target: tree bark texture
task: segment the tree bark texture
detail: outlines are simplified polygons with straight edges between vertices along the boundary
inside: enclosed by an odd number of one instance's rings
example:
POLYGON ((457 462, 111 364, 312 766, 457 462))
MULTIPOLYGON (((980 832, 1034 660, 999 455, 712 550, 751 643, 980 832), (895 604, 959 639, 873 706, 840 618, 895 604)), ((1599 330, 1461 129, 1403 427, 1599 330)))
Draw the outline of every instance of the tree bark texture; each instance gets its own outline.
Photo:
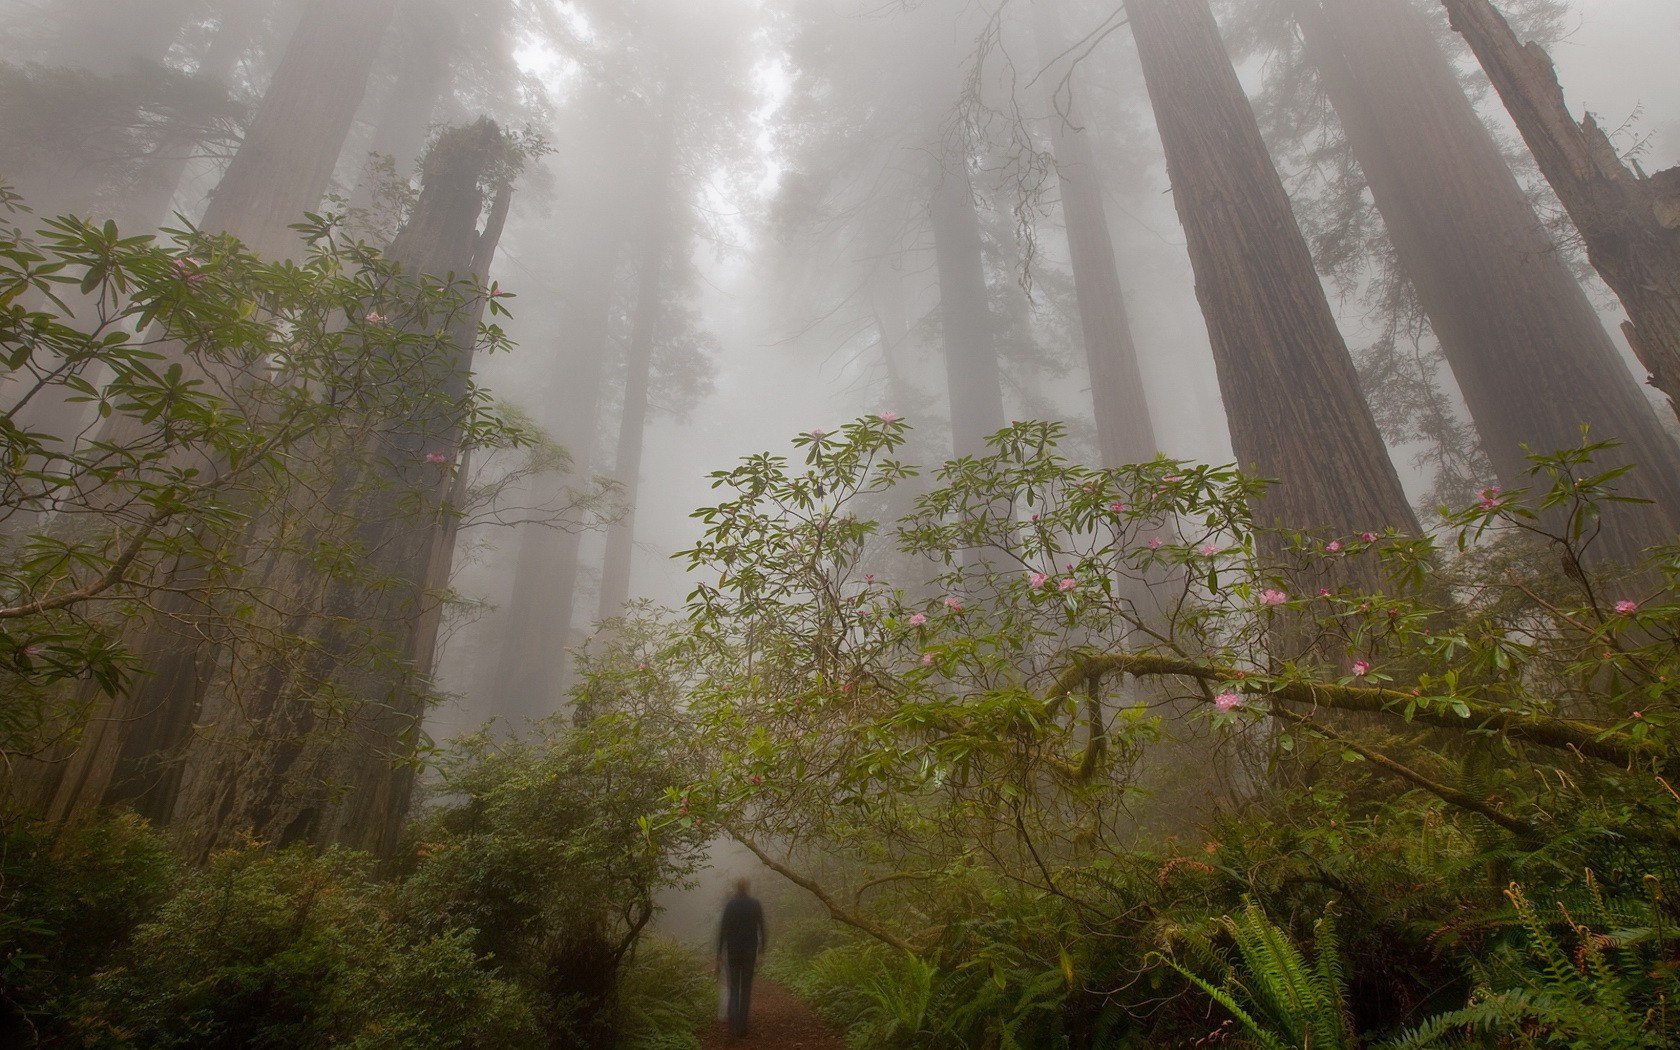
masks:
POLYGON ((1591 113, 1577 123, 1569 111, 1550 56, 1537 44, 1524 45, 1489 0, 1443 0, 1453 28, 1463 35, 1487 73, 1546 178, 1565 207, 1586 244, 1589 259, 1624 305, 1629 318, 1622 327, 1637 357, 1651 373, 1650 382, 1668 396, 1672 407, 1680 395, 1680 166, 1648 176, 1625 163, 1591 113))
MULTIPOLYGON (((313 0, 292 38, 236 158, 222 180, 201 224, 205 229, 231 231, 258 252, 285 255, 296 243, 288 227, 324 195, 396 0, 313 0)), ((98 702, 83 737, 67 763, 46 765, 31 793, 49 801, 48 815, 71 820, 111 801, 127 801, 153 816, 179 811, 174 770, 198 715, 210 666, 225 658, 222 639, 212 637, 216 613, 209 607, 207 567, 191 563, 178 569, 158 608, 128 626, 127 647, 146 656, 154 674, 136 680, 123 695, 98 702)), ((127 435, 103 432, 102 438, 121 442, 127 435)))
POLYGON ((317 208, 325 196, 392 16, 397 0, 314 0, 293 36, 237 154, 219 184, 201 223, 206 230, 231 232, 259 254, 286 258, 298 247, 289 227, 317 208))
POLYGON ((1636 561, 1642 548, 1669 540, 1680 525, 1680 450, 1662 427, 1594 310, 1467 98, 1429 23, 1408 0, 1300 0, 1294 9, 1308 54, 1348 136, 1401 262, 1442 345, 1501 485, 1512 489, 1527 484, 1524 445, 1539 453, 1578 445, 1583 422, 1595 438, 1615 438, 1625 445, 1614 461, 1631 459, 1641 468, 1624 483, 1630 494, 1655 501, 1651 504, 1607 509, 1604 551, 1621 562, 1636 561))
MULTIPOLYGON (((441 617, 441 590, 448 581, 466 466, 461 448, 459 408, 468 386, 478 313, 469 310, 447 322, 456 350, 452 357, 416 371, 410 383, 421 404, 407 417, 374 428, 339 480, 336 512, 353 525, 349 548, 357 552, 357 572, 349 577, 320 572, 307 559, 283 552, 268 571, 265 586, 288 594, 299 613, 283 632, 296 640, 289 650, 263 651, 248 659, 231 656, 204 697, 199 730, 188 749, 173 821, 189 852, 201 854, 248 831, 267 841, 337 843, 380 853, 391 848, 407 808, 441 617)), ((508 209, 507 191, 499 193, 484 232, 477 228, 484 206, 482 186, 504 144, 499 128, 487 120, 443 136, 427 167, 421 199, 389 254, 405 271, 418 275, 468 274, 488 265, 508 209)), ((421 318, 415 324, 433 328, 439 320, 421 318)))
POLYGON ((1233 442, 1241 466, 1278 481, 1256 514, 1261 523, 1296 528, 1325 528, 1341 534, 1389 526, 1415 532, 1416 522, 1357 381, 1352 362, 1250 106, 1230 61, 1207 0, 1126 0, 1165 154, 1177 211, 1186 235, 1197 293, 1208 328, 1233 442))
MULTIPOLYGON (((1100 462, 1106 468, 1153 460, 1159 449, 1144 390, 1137 349, 1127 312, 1103 195, 1103 180, 1086 131, 1072 113, 1059 112, 1052 106, 1051 131, 1079 317, 1091 384, 1100 462)), ((1065 35, 1052 6, 1057 0, 1035 0, 1036 31, 1040 54, 1048 59, 1065 48, 1065 35)))

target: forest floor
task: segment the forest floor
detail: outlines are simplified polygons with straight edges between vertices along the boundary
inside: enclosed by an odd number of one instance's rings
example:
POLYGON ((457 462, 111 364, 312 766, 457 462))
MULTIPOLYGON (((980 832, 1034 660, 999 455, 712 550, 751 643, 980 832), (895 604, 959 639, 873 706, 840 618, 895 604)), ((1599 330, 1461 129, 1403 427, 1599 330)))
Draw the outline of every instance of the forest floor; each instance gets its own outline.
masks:
POLYGON ((784 1050, 791 1047, 800 1050, 845 1050, 845 1042, 800 998, 784 986, 760 977, 753 982, 749 1035, 740 1039, 731 1038, 724 1022, 714 1022, 704 1041, 705 1050, 784 1050))

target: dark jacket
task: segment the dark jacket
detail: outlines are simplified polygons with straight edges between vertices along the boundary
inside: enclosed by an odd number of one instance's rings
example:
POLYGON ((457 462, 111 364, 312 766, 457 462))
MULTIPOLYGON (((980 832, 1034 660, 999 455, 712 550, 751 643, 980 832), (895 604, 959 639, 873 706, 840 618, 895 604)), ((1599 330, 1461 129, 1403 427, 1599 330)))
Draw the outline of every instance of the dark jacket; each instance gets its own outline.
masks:
POLYGON ((762 905, 754 898, 745 894, 737 894, 728 901, 724 909, 717 940, 718 953, 727 952, 731 959, 750 960, 767 945, 767 933, 762 905))

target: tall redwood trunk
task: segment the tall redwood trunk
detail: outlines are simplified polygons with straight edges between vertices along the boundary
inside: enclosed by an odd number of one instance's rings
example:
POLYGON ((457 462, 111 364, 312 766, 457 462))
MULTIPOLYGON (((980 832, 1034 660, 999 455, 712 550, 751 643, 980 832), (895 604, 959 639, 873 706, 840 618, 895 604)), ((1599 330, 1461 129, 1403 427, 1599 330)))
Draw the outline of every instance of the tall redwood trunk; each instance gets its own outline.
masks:
MULTIPOLYGON (((1051 113, 1051 131, 1077 303, 1091 386, 1101 466, 1112 468, 1153 459, 1159 449, 1144 390, 1137 350, 1127 312, 1103 195, 1103 181, 1086 132, 1074 113, 1051 113)), ((1065 37, 1051 4, 1058 0, 1034 0, 1039 51, 1045 59, 1061 53, 1065 37)))
MULTIPOLYGON (((367 153, 373 156, 393 158, 398 176, 406 176, 423 152, 433 123, 452 78, 452 33, 458 32, 432 0, 415 0, 402 9, 402 38, 394 56, 398 69, 373 118, 374 132, 367 153)), ((352 207, 364 208, 374 204, 378 186, 367 157, 350 198, 352 207)))
POLYGON ((1462 34, 1480 61, 1547 179, 1582 236, 1592 263, 1629 313, 1623 329, 1638 359, 1651 373, 1650 382, 1669 396, 1671 406, 1680 403, 1680 166, 1648 176, 1634 163, 1630 168, 1590 113, 1578 123, 1569 112, 1550 57, 1536 44, 1523 45, 1489 0, 1443 0, 1454 28, 1462 34))
POLYGON ((1005 425, 1001 386, 984 266, 981 229, 965 155, 950 154, 947 163, 933 171, 935 181, 930 208, 936 255, 953 450, 957 457, 985 454, 985 439, 1005 425))
MULTIPOLYGON (((528 524, 522 527, 517 551, 513 591, 503 619, 506 625, 495 684, 496 713, 519 718, 543 718, 560 710, 567 684, 565 650, 571 643, 580 543, 580 533, 528 524)), ((557 435, 573 457, 573 474, 587 477, 600 415, 599 407, 615 286, 615 251, 609 246, 604 262, 600 248, 590 252, 576 279, 577 296, 562 325, 569 341, 550 389, 565 414, 557 435)), ((534 505, 542 506, 562 498, 566 478, 533 478, 534 505)), ((612 244, 611 234, 604 231, 600 243, 612 244)))
MULTIPOLYGON (((359 554, 356 572, 326 575, 306 557, 312 544, 285 546, 267 563, 261 584, 297 611, 284 629, 299 640, 294 658, 260 649, 219 667, 187 754, 173 819, 182 842, 199 854, 250 829, 266 841, 338 843, 376 852, 389 850, 406 811, 442 613, 438 592, 448 582, 468 464, 460 444, 460 405, 468 387, 478 316, 471 312, 448 319, 452 351, 411 372, 413 394, 431 403, 402 419, 376 421, 360 454, 344 456, 330 512, 351 525, 350 537, 324 531, 320 541, 334 545, 348 541, 359 554)), ((486 119, 441 139, 412 218, 391 246, 390 256, 412 275, 481 274, 496 247, 509 204, 504 186, 482 234, 483 184, 497 169, 504 141, 498 128, 486 119)), ((431 330, 439 319, 421 317, 410 322, 419 331, 431 330)))
POLYGON ((1515 487, 1527 483, 1524 445, 1539 453, 1577 445, 1582 423, 1591 424, 1593 437, 1621 440, 1625 449, 1606 461, 1632 460, 1641 468, 1623 483, 1630 493, 1655 502, 1606 509, 1605 552, 1620 561, 1635 561, 1643 547, 1669 540, 1680 527, 1680 450, 1662 427, 1579 285, 1463 91, 1426 18, 1407 0, 1297 0, 1295 14, 1309 55, 1345 129, 1401 262, 1439 338, 1501 485, 1515 487))
POLYGON ((1413 514, 1357 382, 1353 365, 1255 118, 1226 51, 1207 0, 1126 0, 1130 15, 1209 334, 1239 464, 1278 481, 1256 514, 1263 523, 1298 528, 1324 527, 1341 533, 1393 526, 1415 531, 1413 514))
MULTIPOLYGON (((128 219, 143 228, 169 224, 171 205, 199 142, 191 128, 167 130, 161 135, 153 155, 136 175, 134 183, 125 195, 125 209, 128 219)), ((222 5, 223 15, 193 74, 195 79, 231 91, 233 78, 242 59, 259 40, 273 5, 273 0, 226 0, 222 5)))
POLYGON ((303 213, 316 210, 327 191, 394 10, 396 0, 313 0, 290 43, 236 156, 215 191, 201 224, 206 230, 232 232, 258 253, 279 258, 296 251, 296 237, 287 227, 302 220, 303 213))
POLYGON ((626 377, 614 475, 620 484, 625 510, 624 516, 608 533, 598 606, 598 618, 605 619, 619 614, 629 598, 634 549, 634 530, 644 448, 652 354, 662 311, 662 294, 670 258, 674 216, 677 102, 675 88, 668 87, 665 113, 656 147, 660 156, 652 168, 651 195, 642 242, 636 259, 637 287, 631 331, 626 356, 626 377))

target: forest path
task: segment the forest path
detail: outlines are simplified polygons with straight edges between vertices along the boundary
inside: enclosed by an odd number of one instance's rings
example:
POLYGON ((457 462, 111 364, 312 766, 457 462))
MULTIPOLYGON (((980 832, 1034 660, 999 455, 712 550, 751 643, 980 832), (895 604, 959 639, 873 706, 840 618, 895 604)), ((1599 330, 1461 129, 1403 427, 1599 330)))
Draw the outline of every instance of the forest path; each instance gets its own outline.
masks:
POLYGON ((845 1050, 846 1044, 807 1004, 785 986, 761 977, 753 981, 749 1035, 740 1039, 731 1037, 724 1022, 714 1022, 703 1042, 704 1050, 845 1050))

